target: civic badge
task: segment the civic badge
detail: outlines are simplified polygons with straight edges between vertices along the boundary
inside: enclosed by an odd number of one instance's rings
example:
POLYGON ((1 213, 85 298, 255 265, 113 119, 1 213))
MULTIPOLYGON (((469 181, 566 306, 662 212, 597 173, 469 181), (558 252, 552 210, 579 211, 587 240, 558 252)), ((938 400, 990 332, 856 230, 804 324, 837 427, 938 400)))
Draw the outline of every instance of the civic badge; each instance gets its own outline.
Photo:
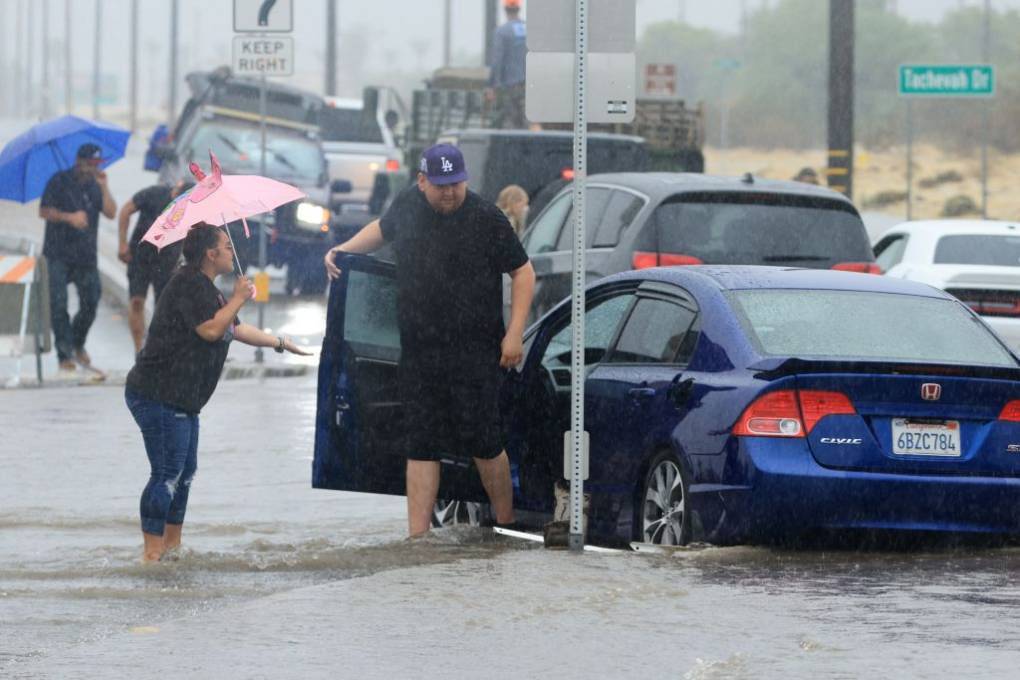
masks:
POLYGON ((921 398, 927 401, 938 401, 941 396, 942 388, 940 384, 934 383, 926 383, 921 386, 921 398))

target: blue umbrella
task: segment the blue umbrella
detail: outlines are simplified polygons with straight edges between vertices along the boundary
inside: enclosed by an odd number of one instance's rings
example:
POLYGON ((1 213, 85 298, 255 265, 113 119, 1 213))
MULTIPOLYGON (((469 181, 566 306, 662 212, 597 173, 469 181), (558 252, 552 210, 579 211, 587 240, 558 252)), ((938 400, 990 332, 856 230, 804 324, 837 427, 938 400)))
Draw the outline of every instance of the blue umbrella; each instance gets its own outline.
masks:
POLYGON ((70 168, 74 165, 78 148, 85 143, 94 143, 102 149, 103 167, 123 157, 130 131, 110 124, 68 115, 38 124, 9 142, 0 153, 0 198, 26 203, 41 196, 48 181, 58 171, 70 168))

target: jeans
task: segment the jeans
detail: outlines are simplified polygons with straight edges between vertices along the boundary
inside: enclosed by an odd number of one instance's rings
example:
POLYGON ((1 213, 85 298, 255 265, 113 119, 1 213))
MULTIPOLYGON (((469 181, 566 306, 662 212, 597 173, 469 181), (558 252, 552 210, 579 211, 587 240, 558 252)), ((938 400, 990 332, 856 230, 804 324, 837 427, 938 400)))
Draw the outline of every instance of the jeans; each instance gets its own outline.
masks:
POLYGON ((197 452, 199 429, 199 418, 164 403, 152 401, 128 389, 124 392, 126 403, 141 431, 151 470, 149 479, 143 491, 140 502, 141 527, 143 532, 155 535, 163 535, 166 524, 183 524, 191 484, 197 468, 197 452))
POLYGON ((49 277, 51 318, 57 354, 60 361, 70 360, 74 351, 84 348, 87 335, 95 319, 101 292, 101 285, 98 267, 71 264, 59 259, 52 259, 47 262, 49 277), (73 319, 68 318, 68 284, 75 284, 79 299, 79 308, 73 319))

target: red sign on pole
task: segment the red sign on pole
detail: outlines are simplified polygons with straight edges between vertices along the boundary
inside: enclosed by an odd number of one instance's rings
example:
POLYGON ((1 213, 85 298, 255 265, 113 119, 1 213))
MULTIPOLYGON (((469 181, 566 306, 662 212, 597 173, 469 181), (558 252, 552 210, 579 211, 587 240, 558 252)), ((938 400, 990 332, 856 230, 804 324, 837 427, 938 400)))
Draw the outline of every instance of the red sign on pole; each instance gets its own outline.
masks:
POLYGON ((672 64, 647 64, 645 67, 645 93, 649 96, 660 96, 671 97, 676 96, 677 91, 676 72, 676 67, 672 64))

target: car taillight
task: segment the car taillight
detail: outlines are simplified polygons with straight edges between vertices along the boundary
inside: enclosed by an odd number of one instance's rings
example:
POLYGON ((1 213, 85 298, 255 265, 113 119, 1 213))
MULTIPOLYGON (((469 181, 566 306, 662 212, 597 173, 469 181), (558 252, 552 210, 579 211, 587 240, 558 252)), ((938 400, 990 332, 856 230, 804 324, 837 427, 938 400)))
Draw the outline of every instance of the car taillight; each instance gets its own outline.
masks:
POLYGON ((661 266, 698 265, 703 264, 703 261, 696 257, 687 255, 671 253, 661 253, 638 251, 633 254, 632 261, 632 269, 642 269, 661 266))
POLYGON ((575 175, 573 168, 564 168, 561 173, 561 177, 563 180, 572 181, 575 175))
POLYGON ((1020 422, 1020 400, 1012 400, 1005 405, 999 415, 997 420, 1012 422, 1020 422))
POLYGON ((780 390, 763 395, 750 405, 743 413, 733 429, 733 435, 740 436, 804 437, 805 433, 803 428, 795 390, 780 390))
POLYGON ((808 390, 802 390, 798 392, 801 411, 806 432, 810 433, 818 422, 827 415, 855 415, 856 411, 849 399, 845 394, 839 392, 808 390))
POLYGON ((386 168, 387 172, 396 172, 400 170, 400 164, 399 160, 393 159, 389 159, 386 163, 386 168))
POLYGON ((831 268, 832 270, 881 275, 883 272, 880 266, 872 262, 844 262, 835 264, 831 268))
POLYGON ((821 419, 829 415, 853 415, 857 412, 846 395, 838 392, 809 390, 780 390, 763 395, 751 404, 740 417, 733 429, 733 434, 737 436, 804 437, 809 434, 821 419))

